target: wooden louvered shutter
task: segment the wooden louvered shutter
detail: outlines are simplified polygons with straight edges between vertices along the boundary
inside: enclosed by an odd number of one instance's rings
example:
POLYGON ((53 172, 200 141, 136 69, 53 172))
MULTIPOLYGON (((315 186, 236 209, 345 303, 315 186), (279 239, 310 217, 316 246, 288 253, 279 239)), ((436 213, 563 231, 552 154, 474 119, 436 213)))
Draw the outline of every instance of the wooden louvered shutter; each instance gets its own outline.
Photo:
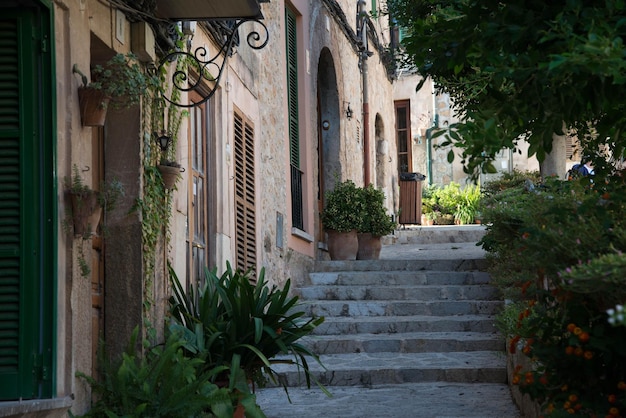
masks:
POLYGON ((300 155, 299 142, 299 131, 298 88, 297 65, 297 45, 296 16, 288 7, 286 10, 286 42, 287 64, 288 111, 289 123, 290 163, 293 167, 299 168, 300 155))
POLYGON ((0 8, 0 260, 0 400, 27 399, 51 396, 52 320, 51 288, 54 276, 52 268, 54 254, 51 233, 53 227, 51 199, 53 194, 51 122, 52 116, 52 68, 51 64, 49 15, 34 8, 0 8))
POLYGON ((256 267, 256 219, 255 186, 254 141, 254 130, 251 124, 240 113, 234 112, 234 149, 235 171, 235 205, 236 249, 236 269, 245 270, 256 267))

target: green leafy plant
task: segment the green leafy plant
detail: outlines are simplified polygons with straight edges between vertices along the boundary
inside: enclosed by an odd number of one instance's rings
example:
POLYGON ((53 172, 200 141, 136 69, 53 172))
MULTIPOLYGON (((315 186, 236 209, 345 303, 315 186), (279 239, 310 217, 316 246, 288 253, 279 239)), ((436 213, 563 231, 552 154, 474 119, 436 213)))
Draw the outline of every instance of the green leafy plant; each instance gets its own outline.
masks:
POLYGON ((393 219, 387 212, 384 205, 385 196, 383 191, 377 189, 371 184, 363 188, 359 189, 360 195, 360 222, 357 231, 364 233, 370 233, 375 236, 383 236, 391 233, 397 227, 397 223, 393 219))
POLYGON ((457 223, 462 224, 473 224, 478 213, 482 194, 479 185, 466 185, 460 192, 460 198, 454 213, 454 218, 457 223))
POLYGON ((623 254, 626 249, 626 183, 618 173, 592 185, 579 181, 563 181, 550 176, 538 184, 528 179, 512 182, 508 188, 493 188, 482 208, 488 231, 480 243, 489 253, 491 275, 506 297, 513 301, 499 317, 498 324, 509 340, 509 352, 527 356, 529 365, 520 365, 515 369, 512 383, 540 404, 545 417, 623 416, 626 406, 626 328, 611 323, 611 310, 616 311, 626 298, 626 261, 623 254))
MULTIPOLYGON (((101 91, 105 97, 110 99, 109 105, 115 109, 123 109, 138 104, 149 86, 157 82, 155 78, 145 74, 139 65, 137 58, 134 54, 130 53, 125 55, 118 53, 103 65, 96 65, 91 70, 92 81, 89 83, 87 77, 74 65, 73 71, 81 76, 82 83, 84 88, 90 88, 101 91)), ((101 106, 105 107, 107 103, 103 102, 101 106)))
POLYGON ((241 385, 242 373, 231 373, 232 379, 229 385, 221 388, 210 382, 213 376, 222 372, 227 366, 206 368, 202 358, 184 356, 183 342, 180 334, 172 333, 163 344, 153 347, 140 356, 136 353, 138 328, 135 328, 126 351, 119 360, 113 363, 107 361, 103 349, 100 354, 101 372, 102 377, 98 380, 79 372, 77 376, 86 380, 91 387, 96 400, 91 409, 84 417, 184 417, 199 416, 231 418, 237 405, 241 402, 245 407, 247 416, 260 418, 265 416, 256 404, 255 395, 250 392, 244 379, 241 385))
POLYGON ((240 365, 249 380, 260 385, 265 383, 263 372, 276 384, 277 378, 271 364, 280 363, 292 364, 303 370, 309 387, 311 377, 307 356, 321 364, 319 357, 299 342, 301 338, 310 334, 323 321, 324 317, 303 319, 304 312, 297 309, 298 296, 289 297, 290 281, 281 289, 275 286, 269 288, 264 277, 264 268, 259 274, 256 284, 252 284, 249 272, 233 271, 228 263, 226 271, 219 277, 215 271, 205 270, 205 285, 196 292, 192 289, 185 293, 174 271, 170 268, 170 277, 173 287, 173 295, 170 300, 173 330, 183 330, 187 342, 185 347, 190 354, 206 356, 208 366, 230 365, 236 355, 240 358, 240 365), (293 360, 275 357, 280 354, 293 355, 293 360))
MULTIPOLYGON (((70 211, 68 207, 68 219, 63 223, 69 228, 73 220, 75 232, 87 239, 90 235, 88 226, 85 222, 94 212, 99 216, 91 222, 98 223, 100 212, 95 210, 101 207, 106 212, 113 210, 120 198, 124 196, 124 186, 119 180, 115 179, 108 182, 102 182, 98 191, 92 189, 84 183, 78 169, 77 165, 73 165, 71 176, 64 179, 64 185, 66 192, 70 197, 72 203, 70 211)), ((83 272, 88 270, 81 266, 83 272)))
POLYGON ((325 197, 325 206, 320 216, 325 229, 341 232, 348 232, 352 230, 358 229, 361 221, 360 218, 359 206, 361 201, 361 194, 359 189, 350 179, 342 182, 336 183, 333 190, 326 192, 325 197))

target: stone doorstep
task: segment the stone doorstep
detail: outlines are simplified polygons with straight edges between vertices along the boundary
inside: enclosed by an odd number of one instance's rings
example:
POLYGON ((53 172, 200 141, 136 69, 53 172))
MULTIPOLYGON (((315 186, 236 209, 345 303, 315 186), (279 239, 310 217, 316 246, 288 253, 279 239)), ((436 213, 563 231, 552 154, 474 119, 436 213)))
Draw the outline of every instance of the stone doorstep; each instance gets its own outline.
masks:
POLYGON ((67 412, 74 402, 70 397, 63 397, 61 398, 34 400, 20 401, 0 402, 0 417, 7 418, 63 418, 67 417, 67 412))

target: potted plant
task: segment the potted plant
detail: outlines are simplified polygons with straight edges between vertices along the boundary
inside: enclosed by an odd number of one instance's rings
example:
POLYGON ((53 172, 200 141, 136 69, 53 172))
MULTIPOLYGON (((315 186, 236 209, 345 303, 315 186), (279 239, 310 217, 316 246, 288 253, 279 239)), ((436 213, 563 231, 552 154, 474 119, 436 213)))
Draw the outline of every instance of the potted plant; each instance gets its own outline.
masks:
POLYGON ((83 126, 104 126, 108 108, 121 109, 127 108, 139 103, 141 97, 145 92, 151 77, 145 75, 133 53, 115 55, 103 65, 97 65, 92 68, 91 73, 92 82, 88 82, 87 76, 81 72, 75 63, 72 71, 81 76, 82 84, 78 89, 80 112, 83 126))
POLYGON ((325 205, 321 215, 321 221, 328 236, 327 240, 329 255, 332 260, 355 260, 358 252, 358 246, 357 229, 360 224, 360 215, 358 207, 360 203, 361 195, 360 191, 350 179, 343 182, 336 183, 333 190, 326 192, 325 197, 325 205))
POLYGON ((388 214, 384 204, 385 196, 383 191, 376 189, 371 183, 364 188, 360 189, 361 198, 359 207, 360 211, 360 223, 358 227, 358 248, 357 259, 378 259, 381 248, 381 237, 394 231, 397 225, 394 219, 388 214))
POLYGON ((434 221, 437 216, 437 212, 430 210, 423 212, 423 213, 421 217, 421 222, 423 226, 430 226, 434 225, 434 221))
MULTIPOLYGON (((298 296, 289 297, 290 279, 282 289, 275 286, 270 288, 264 278, 264 268, 260 272, 254 284, 250 272, 233 271, 228 262, 226 271, 219 277, 214 271, 205 270, 205 285, 195 292, 192 287, 187 294, 170 266, 170 278, 173 288, 173 295, 170 299, 171 316, 173 320, 170 326, 172 332, 182 332, 186 341, 185 347, 189 355, 203 357, 207 368, 237 364, 245 373, 247 380, 253 384, 263 385, 267 375, 275 384, 278 378, 272 368, 273 363, 290 363, 304 371, 308 387, 311 377, 306 355, 320 362, 319 357, 298 342, 301 338, 312 333, 314 329, 324 321, 323 317, 304 319, 304 312, 297 309, 298 296), (278 354, 293 355, 293 360, 275 358, 278 354)), ((228 376, 222 376, 222 380, 228 382, 228 376)))
POLYGON ((161 175, 165 189, 168 190, 172 189, 175 185, 179 177, 181 172, 184 172, 184 168, 177 162, 175 161, 162 158, 159 165, 157 167, 161 175))
POLYGON ((103 183, 98 191, 92 189, 84 183, 76 165, 73 165, 72 176, 64 178, 65 188, 71 202, 71 214, 74 232, 75 236, 86 236, 94 234, 101 219, 103 208, 105 212, 113 209, 120 197, 124 196, 124 189, 123 185, 120 181, 115 179, 107 183, 103 183))

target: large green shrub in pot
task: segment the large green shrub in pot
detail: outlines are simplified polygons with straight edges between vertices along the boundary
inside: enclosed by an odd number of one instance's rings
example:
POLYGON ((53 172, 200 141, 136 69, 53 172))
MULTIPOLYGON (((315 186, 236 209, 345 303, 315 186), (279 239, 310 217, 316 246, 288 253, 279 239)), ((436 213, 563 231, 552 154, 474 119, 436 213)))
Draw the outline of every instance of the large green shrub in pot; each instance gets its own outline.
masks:
POLYGON ((371 184, 364 188, 359 189, 360 195, 360 221, 357 230, 361 233, 370 233, 374 236, 383 236, 391 233, 396 228, 397 224, 388 213, 384 205, 385 196, 383 191, 377 189, 371 184))
POLYGON ((277 363, 292 364, 304 371, 308 387, 311 379, 307 357, 311 357, 319 363, 319 357, 299 342, 301 338, 312 333, 315 328, 324 321, 323 317, 304 319, 304 312, 297 309, 298 296, 289 297, 290 281, 281 289, 276 286, 270 288, 264 278, 264 268, 259 272, 256 284, 252 283, 250 272, 233 271, 229 263, 226 270, 220 277, 214 271, 205 270, 206 281, 204 286, 196 292, 192 289, 186 294, 171 267, 170 276, 175 294, 169 299, 173 321, 171 329, 183 331, 187 342, 185 346, 190 354, 206 356, 208 366, 229 365, 237 358, 248 379, 263 386, 266 375, 275 383, 278 379, 271 365, 277 363), (281 354, 293 356, 293 360, 274 358, 281 354))
POLYGON ((348 232, 352 230, 358 229, 361 221, 360 216, 361 192, 351 180, 347 180, 343 182, 336 183, 334 189, 325 193, 325 205, 321 215, 321 220, 326 230, 332 230, 340 232, 348 232))

